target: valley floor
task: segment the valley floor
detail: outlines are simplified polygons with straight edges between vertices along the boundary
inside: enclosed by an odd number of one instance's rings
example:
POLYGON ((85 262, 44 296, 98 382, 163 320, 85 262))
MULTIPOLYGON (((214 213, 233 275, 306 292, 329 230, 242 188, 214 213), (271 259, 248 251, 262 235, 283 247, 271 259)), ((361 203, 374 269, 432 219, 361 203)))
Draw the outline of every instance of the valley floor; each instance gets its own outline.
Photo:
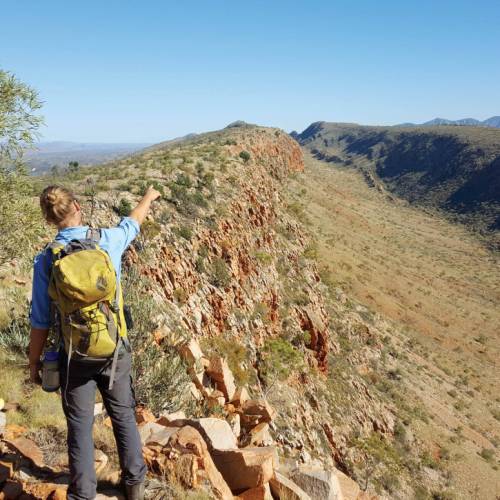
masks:
POLYGON ((422 403, 429 415, 428 423, 421 422, 417 437, 447 472, 453 492, 460 498, 495 499, 500 493, 500 475, 498 471, 498 447, 500 443, 500 386, 499 373, 500 277, 499 256, 492 253, 461 226, 452 224, 436 213, 425 212, 387 195, 381 188, 369 187, 360 171, 339 164, 322 162, 305 153, 305 174, 297 175, 290 185, 290 196, 300 199, 307 213, 309 227, 316 238, 319 264, 331 274, 336 282, 348 295, 394 323, 396 331, 401 332, 396 343, 402 354, 399 367, 409 398, 422 403))

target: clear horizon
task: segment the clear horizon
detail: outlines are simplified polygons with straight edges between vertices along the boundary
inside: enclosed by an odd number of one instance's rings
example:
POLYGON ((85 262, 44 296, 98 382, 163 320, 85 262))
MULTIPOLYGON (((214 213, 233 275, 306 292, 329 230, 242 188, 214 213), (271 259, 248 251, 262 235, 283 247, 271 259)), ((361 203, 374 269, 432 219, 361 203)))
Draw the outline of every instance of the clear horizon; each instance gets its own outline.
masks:
POLYGON ((219 129, 236 120, 301 131, 314 121, 354 122, 367 125, 392 125, 404 122, 424 122, 439 116, 452 120, 470 117, 482 120, 500 114, 500 63, 500 3, 487 0, 475 2, 444 0, 438 4, 425 0, 414 6, 388 0, 376 4, 366 0, 353 4, 345 1, 271 2, 258 1, 237 5, 217 0, 211 3, 196 1, 184 6, 177 3, 151 1, 140 4, 89 1, 81 5, 55 1, 49 3, 29 2, 22 9, 10 3, 3 6, 0 65, 39 91, 46 121, 41 142, 60 141, 114 143, 153 143, 189 134, 219 129))

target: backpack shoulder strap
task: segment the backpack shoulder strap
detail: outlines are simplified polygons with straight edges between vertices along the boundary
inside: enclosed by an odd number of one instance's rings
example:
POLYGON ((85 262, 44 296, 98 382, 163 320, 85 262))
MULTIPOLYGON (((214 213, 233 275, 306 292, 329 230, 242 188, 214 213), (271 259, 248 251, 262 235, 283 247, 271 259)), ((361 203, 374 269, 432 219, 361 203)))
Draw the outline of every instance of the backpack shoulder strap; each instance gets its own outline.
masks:
POLYGON ((95 244, 99 244, 101 237, 101 230, 97 228, 93 228, 89 227, 86 234, 86 239, 90 240, 91 242, 95 244))
POLYGON ((49 252, 51 257, 51 261, 52 263, 60 257, 60 251, 64 248, 63 244, 56 241, 52 241, 51 243, 48 243, 45 247, 44 251, 49 252))

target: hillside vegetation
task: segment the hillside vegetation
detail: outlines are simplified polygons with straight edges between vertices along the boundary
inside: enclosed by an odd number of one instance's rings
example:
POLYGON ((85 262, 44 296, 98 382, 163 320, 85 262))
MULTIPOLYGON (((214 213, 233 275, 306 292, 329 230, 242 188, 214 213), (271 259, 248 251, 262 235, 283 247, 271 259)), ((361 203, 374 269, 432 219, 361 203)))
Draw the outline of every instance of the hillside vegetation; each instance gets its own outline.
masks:
POLYGON ((493 244, 498 245, 500 240, 500 130, 495 129, 468 127, 426 127, 416 128, 372 127, 344 124, 318 122, 313 124, 297 136, 298 141, 322 160, 340 160, 347 165, 353 164, 374 181, 378 181, 393 194, 424 207, 441 209, 475 230, 486 232, 493 244))
MULTIPOLYGON (((498 447, 500 443, 499 369, 500 279, 499 255, 490 251, 464 228, 438 216, 404 204, 368 184, 364 175, 352 165, 346 167, 341 160, 325 162, 306 154, 304 172, 290 183, 289 189, 304 208, 308 225, 315 236, 317 257, 321 275, 351 299, 367 305, 370 317, 391 321, 382 342, 387 346, 378 351, 371 324, 364 333, 365 345, 356 347, 352 361, 358 372, 372 382, 375 391, 386 396, 395 406, 397 415, 403 415, 414 405, 421 411, 415 425, 396 432, 404 432, 412 447, 428 453, 426 474, 431 477, 441 470, 443 483, 451 485, 448 492, 451 498, 495 499, 500 491, 498 476, 498 447), (484 459, 492 454, 492 461, 484 459)), ((353 350, 353 337, 342 345, 353 350)), ((338 299, 331 307, 338 308, 338 299)))
MULTIPOLYGON (((394 272, 399 274, 404 267, 399 233, 385 233, 352 209, 341 218, 330 201, 346 196, 352 206, 361 209, 365 192, 343 194, 337 179, 306 164, 298 144, 280 130, 241 125, 174 143, 168 143, 105 165, 83 169, 53 179, 25 179, 30 188, 23 191, 22 202, 36 204, 35 194, 47 180, 69 184, 78 193, 88 220, 100 228, 117 223, 151 183, 163 194, 124 261, 124 288, 137 325, 131 334, 135 355, 136 398, 156 414, 181 410, 191 417, 214 416, 232 421, 235 408, 209 386, 201 389, 214 397, 200 398, 177 348, 190 339, 196 339, 208 357, 219 355, 226 359, 238 386, 247 388, 253 398, 263 398, 278 411, 269 433, 285 469, 298 462, 344 472, 368 492, 386 498, 466 498, 476 486, 486 499, 496 487, 493 478, 498 435, 495 407, 486 404, 495 389, 493 378, 476 378, 476 371, 462 373, 435 352, 425 338, 418 341, 388 308, 379 310, 360 292, 356 282, 374 283, 371 295, 379 300, 375 287, 382 286, 382 298, 404 293, 415 278, 405 274, 406 282, 384 286, 376 280, 368 257, 371 237, 378 245, 380 262, 394 251, 394 272), (456 419, 444 440, 428 439, 440 425, 422 393, 441 398, 439 382, 458 395, 457 401, 448 395, 450 405, 459 404, 460 411, 446 407, 453 415, 471 405, 471 419, 459 425, 456 419), (466 464, 468 459, 485 480, 466 487, 452 464, 466 464), (467 460, 458 458, 462 435, 466 436, 467 460), (380 238, 384 235, 398 242, 389 252, 380 238), (473 418, 481 412, 486 420, 472 430, 473 418), (480 444, 486 450, 487 460, 477 455, 480 444), (359 227, 349 225, 349 219, 362 221, 359 227), (351 252, 361 260, 346 260, 351 252)), ((12 370, 20 363, 27 338, 25 307, 30 287, 30 257, 55 234, 34 218, 31 242, 2 265, 0 291, 4 305, 0 337, 0 347, 12 370)), ((62 421, 56 417, 46 428, 38 421, 30 423, 36 411, 30 407, 29 388, 21 388, 15 397, 20 405, 18 421, 39 430, 31 435, 45 452, 64 449, 62 421)), ((479 329, 496 316, 489 302, 477 293, 481 308, 479 329)), ((95 445, 113 457, 108 433, 101 429, 95 445)), ((478 352, 479 359, 495 362, 488 343, 484 355, 478 352)), ((470 348, 457 336, 455 347, 470 348)), ((415 322, 423 321, 424 313, 415 315, 415 322)), ((167 498, 176 498, 166 485, 167 498)), ((37 393, 37 398, 58 398, 37 393)), ((454 314, 453 304, 448 304, 450 316, 454 314)), ((421 295, 430 293, 429 282, 421 295)), ((6 390, 0 397, 12 398, 6 390)), ((466 370, 480 370, 476 364, 466 370)), ((456 305, 467 307, 464 299, 456 305)))

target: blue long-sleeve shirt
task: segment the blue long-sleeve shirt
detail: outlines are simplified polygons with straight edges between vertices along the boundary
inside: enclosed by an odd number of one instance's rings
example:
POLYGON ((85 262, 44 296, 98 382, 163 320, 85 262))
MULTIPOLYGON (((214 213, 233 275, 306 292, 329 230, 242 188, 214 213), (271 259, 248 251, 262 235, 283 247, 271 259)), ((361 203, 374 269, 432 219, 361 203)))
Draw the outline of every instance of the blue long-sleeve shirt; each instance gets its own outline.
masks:
MULTIPOLYGON (((51 252, 46 249, 37 255, 34 260, 34 267, 31 311, 30 318, 31 326, 35 328, 50 328, 50 298, 48 294, 48 289, 51 261, 51 252)), ((125 216, 116 227, 101 229, 101 238, 98 246, 108 253, 115 269, 119 281, 121 273, 121 258, 124 252, 140 231, 139 224, 133 219, 125 216)), ((74 239, 84 239, 89 226, 66 227, 59 231, 54 240, 65 245, 74 239)))

